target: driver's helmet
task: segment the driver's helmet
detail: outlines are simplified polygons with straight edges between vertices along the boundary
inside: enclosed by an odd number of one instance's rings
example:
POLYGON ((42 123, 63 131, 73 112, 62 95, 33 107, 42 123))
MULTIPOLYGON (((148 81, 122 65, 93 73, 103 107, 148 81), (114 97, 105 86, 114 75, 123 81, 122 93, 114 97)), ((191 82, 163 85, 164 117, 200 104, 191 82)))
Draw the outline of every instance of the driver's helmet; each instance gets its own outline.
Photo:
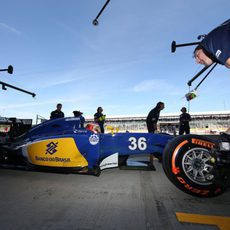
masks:
POLYGON ((101 133, 99 125, 95 123, 88 123, 85 128, 90 131, 94 132, 95 133, 101 133))

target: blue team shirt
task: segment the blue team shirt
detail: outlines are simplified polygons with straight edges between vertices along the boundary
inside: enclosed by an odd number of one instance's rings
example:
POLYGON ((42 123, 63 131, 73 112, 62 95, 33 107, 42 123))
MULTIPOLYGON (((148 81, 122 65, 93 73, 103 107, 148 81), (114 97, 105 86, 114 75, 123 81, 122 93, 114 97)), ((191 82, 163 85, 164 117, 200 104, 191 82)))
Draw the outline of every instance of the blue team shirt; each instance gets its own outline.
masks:
POLYGON ((229 19, 213 30, 201 41, 201 44, 207 52, 211 54, 216 58, 219 63, 224 65, 226 62, 229 57, 230 59, 230 19, 229 19))

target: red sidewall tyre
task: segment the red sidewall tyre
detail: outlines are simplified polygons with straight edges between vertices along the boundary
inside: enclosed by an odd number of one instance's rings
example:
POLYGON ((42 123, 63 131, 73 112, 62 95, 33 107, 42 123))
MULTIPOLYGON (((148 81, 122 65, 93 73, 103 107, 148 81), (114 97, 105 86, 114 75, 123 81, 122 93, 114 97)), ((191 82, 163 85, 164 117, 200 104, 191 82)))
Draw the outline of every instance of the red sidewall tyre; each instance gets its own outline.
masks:
POLYGON ((212 140, 203 136, 195 135, 183 135, 175 138, 170 141, 164 150, 163 155, 163 168, 167 176, 172 183, 181 190, 189 194, 200 197, 211 197, 219 195, 223 192, 223 187, 215 183, 215 180, 212 179, 214 170, 213 165, 209 160, 212 156, 211 149, 215 146, 215 142, 212 140))

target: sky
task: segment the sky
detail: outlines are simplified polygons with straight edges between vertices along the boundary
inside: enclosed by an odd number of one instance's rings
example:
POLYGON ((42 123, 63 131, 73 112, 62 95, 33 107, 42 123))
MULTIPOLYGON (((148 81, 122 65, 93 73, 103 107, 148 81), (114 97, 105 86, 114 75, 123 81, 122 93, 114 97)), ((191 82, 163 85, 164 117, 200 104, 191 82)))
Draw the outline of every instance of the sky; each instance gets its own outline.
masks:
MULTIPOLYGON (((230 1, 224 0, 175 0, 164 0, 160 1, 146 0, 111 0, 99 18, 99 25, 95 26, 91 23, 105 4, 106 0, 10 0, 1 0, 0 27, 0 69, 4 69, 11 65, 15 68, 12 75, 2 71, 0 73, 0 80, 31 92, 36 93, 36 98, 10 88, 6 90, 0 90, 0 116, 23 118, 33 118, 34 123, 37 115, 48 119, 51 111, 56 109, 56 104, 61 103, 66 117, 73 116, 73 110, 82 110, 84 117, 92 117, 98 107, 102 106, 107 116, 136 115, 146 115, 160 100, 166 104, 162 114, 179 113, 182 106, 189 107, 189 112, 216 111, 230 111, 229 97, 230 87, 230 70, 219 64, 198 89, 198 97, 188 103, 184 96, 189 90, 187 82, 204 67, 196 64, 192 56, 195 46, 178 47, 175 53, 171 53, 171 44, 174 39, 178 44, 183 43, 197 42, 197 35, 206 34, 229 18, 230 1)), ((191 90, 198 84, 203 75, 194 82, 190 89, 191 90)))

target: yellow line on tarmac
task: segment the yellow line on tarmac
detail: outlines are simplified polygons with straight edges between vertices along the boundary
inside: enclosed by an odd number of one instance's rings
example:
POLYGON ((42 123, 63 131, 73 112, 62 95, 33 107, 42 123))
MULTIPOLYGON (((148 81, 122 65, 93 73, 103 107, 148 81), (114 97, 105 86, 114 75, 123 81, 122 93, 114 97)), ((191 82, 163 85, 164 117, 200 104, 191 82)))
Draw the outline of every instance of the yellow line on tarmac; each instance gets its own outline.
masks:
POLYGON ((230 217, 215 216, 205 215, 194 214, 180 213, 177 212, 176 214, 177 218, 180 222, 185 222, 201 224, 216 225, 221 230, 230 230, 230 217))

